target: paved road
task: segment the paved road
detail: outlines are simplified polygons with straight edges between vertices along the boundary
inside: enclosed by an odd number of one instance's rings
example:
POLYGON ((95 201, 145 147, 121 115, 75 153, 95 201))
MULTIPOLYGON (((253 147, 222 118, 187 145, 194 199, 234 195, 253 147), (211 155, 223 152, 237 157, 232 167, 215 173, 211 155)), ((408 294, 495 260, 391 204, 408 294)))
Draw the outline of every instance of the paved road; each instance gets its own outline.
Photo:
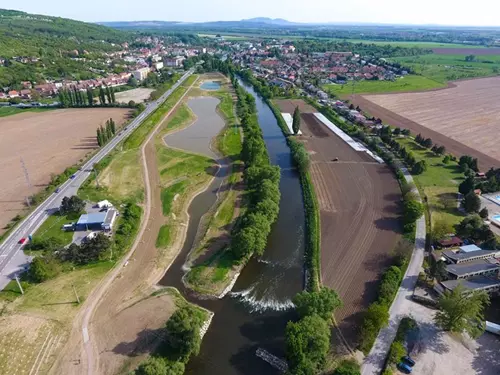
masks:
POLYGON ((172 92, 188 78, 193 73, 192 69, 183 75, 175 84, 156 101, 148 104, 145 110, 129 124, 115 137, 82 166, 81 170, 76 173, 74 178, 67 181, 60 186, 58 193, 54 193, 35 209, 29 216, 25 218, 7 238, 3 242, 0 246, 0 290, 2 290, 12 279, 17 272, 27 267, 31 259, 22 250, 22 245, 18 243, 21 238, 25 238, 34 233, 39 228, 49 215, 59 208, 63 197, 75 195, 79 188, 92 172, 93 165, 98 162, 111 152, 116 146, 133 132, 145 119, 150 114, 170 96, 172 92))
MULTIPOLYGON (((362 375, 378 375, 381 373, 383 366, 391 345, 395 337, 400 320, 405 316, 411 314, 413 305, 411 298, 424 258, 426 232, 425 217, 423 216, 416 222, 416 234, 415 247, 406 272, 401 285, 389 311, 389 325, 380 331, 372 348, 362 365, 362 375)), ((405 177, 407 183, 413 183, 413 178, 407 169, 403 165, 398 165, 405 177)))

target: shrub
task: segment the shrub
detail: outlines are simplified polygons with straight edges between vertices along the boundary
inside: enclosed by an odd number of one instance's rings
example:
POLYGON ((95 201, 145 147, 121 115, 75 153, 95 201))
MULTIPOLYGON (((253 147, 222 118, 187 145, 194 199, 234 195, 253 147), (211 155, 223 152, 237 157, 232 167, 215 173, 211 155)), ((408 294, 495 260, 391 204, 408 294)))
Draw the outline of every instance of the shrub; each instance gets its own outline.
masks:
POLYGON ((343 360, 340 364, 335 370, 332 375, 360 375, 360 367, 358 363, 354 360, 343 360))
POLYGON ((394 341, 391 345, 389 353, 389 357, 388 359, 389 363, 394 364, 398 363, 407 353, 406 349, 400 341, 394 341))

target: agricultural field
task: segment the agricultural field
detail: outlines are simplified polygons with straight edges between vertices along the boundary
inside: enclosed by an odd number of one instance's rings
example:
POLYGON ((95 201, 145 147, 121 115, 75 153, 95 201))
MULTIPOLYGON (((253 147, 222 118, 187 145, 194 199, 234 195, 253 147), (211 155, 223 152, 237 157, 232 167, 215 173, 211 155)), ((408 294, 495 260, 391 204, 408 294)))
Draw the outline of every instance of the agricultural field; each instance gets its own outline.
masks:
POLYGON ((336 315, 339 327, 348 341, 355 343, 357 334, 356 327, 360 322, 361 312, 377 298, 377 279, 390 262, 393 249, 400 237, 401 227, 399 220, 401 195, 399 186, 391 170, 386 165, 380 164, 365 153, 355 151, 313 116, 314 108, 297 101, 277 100, 275 102, 283 112, 290 112, 298 104, 302 110, 302 139, 311 156, 310 172, 318 200, 320 212, 321 232, 321 278, 323 284, 336 290, 344 303, 344 307, 340 309, 336 315))
MULTIPOLYGON (((116 108, 96 109, 66 109, 37 112, 28 112, 0 118, 0 174, 2 178, 0 182, 0 228, 4 228, 14 216, 23 212, 25 208, 25 197, 33 195, 43 189, 50 182, 52 174, 60 174, 67 168, 81 161, 90 153, 97 149, 96 134, 97 127, 104 124, 107 119, 113 118, 119 126, 127 120, 129 110, 116 108), (23 159, 30 178, 31 188, 27 184, 21 163, 21 158, 23 159)), ((5 229, 0 229, 1 234, 5 229)))
POLYGON ((135 89, 119 92, 118 91, 115 95, 117 102, 126 103, 132 100, 137 103, 143 102, 150 98, 150 94, 155 90, 147 88, 135 88, 135 89))
POLYGON ((353 83, 352 81, 344 85, 332 84, 323 85, 324 90, 329 93, 339 97, 344 97, 348 95, 355 94, 381 93, 388 92, 398 92, 415 91, 428 90, 438 88, 445 87, 445 84, 436 81, 423 76, 415 75, 407 75, 407 76, 399 78, 394 81, 380 81, 364 80, 353 83))
POLYGON ((27 112, 36 112, 34 113, 41 112, 49 111, 52 109, 44 108, 29 108, 23 109, 15 107, 5 106, 7 107, 0 107, 0 117, 13 116, 11 115, 19 114, 27 112))
MULTIPOLYGON (((396 61, 408 67, 411 67, 416 73, 428 78, 445 84, 449 81, 479 77, 492 76, 500 74, 500 52, 491 55, 487 54, 481 55, 478 50, 470 51, 464 48, 461 53, 455 49, 455 54, 444 54, 444 49, 442 54, 436 53, 425 55, 391 58, 390 61, 396 61), (466 61, 465 58, 468 54, 475 56, 473 61, 466 61)), ((492 49, 485 49, 485 51, 492 51, 492 49)))
POLYGON ((388 124, 411 129, 415 134, 421 132, 423 136, 432 138, 433 142, 445 146, 448 151, 457 156, 468 154, 478 158, 481 169, 486 170, 493 166, 500 166, 500 151, 497 140, 500 128, 500 93, 497 88, 500 83, 500 77, 455 82, 451 88, 431 92, 391 94, 385 95, 369 95, 353 102, 372 115, 387 121, 388 124), (403 121, 392 121, 399 118, 403 121))

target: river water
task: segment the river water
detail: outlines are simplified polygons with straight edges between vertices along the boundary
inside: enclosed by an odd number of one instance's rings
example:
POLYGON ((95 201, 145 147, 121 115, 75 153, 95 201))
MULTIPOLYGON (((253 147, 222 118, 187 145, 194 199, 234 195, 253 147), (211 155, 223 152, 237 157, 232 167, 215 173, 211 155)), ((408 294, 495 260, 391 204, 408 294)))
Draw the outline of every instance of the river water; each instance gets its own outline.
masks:
MULTIPOLYGON (((159 284, 166 286, 175 286, 190 301, 213 311, 215 314, 209 329, 204 338, 199 355, 191 359, 186 369, 187 374, 205 375, 262 374, 278 374, 277 370, 255 355, 257 349, 262 348, 279 357, 284 357, 284 345, 283 336, 287 321, 295 317, 292 308, 291 298, 304 287, 304 241, 305 219, 299 175, 293 167, 290 150, 271 110, 250 87, 240 82, 244 88, 255 97, 258 113, 258 118, 272 164, 281 166, 281 181, 280 185, 281 197, 279 216, 271 231, 265 253, 260 259, 253 258, 244 268, 232 291, 221 300, 204 300, 199 298, 184 287, 181 280, 184 273, 182 267, 192 246, 201 217, 215 202, 220 182, 217 177, 209 188, 194 199, 188 210, 190 217, 186 239, 181 252, 159 284)), ((200 121, 207 113, 197 112, 196 106, 191 107, 200 121)))

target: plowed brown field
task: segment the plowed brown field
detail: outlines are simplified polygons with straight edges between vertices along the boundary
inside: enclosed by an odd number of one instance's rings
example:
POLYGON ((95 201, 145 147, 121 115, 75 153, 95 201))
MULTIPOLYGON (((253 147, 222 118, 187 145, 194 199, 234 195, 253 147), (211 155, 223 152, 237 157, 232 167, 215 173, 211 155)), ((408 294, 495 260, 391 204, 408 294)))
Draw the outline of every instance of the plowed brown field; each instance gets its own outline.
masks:
MULTIPOLYGON (((76 163, 87 154, 97 148, 96 137, 96 130, 99 125, 103 125, 107 119, 113 118, 119 126, 125 121, 129 110, 117 108, 97 108, 93 109, 63 109, 37 113, 29 112, 6 117, 0 118, 0 228, 4 227, 13 217, 24 209, 25 197, 32 195, 41 190, 50 180, 51 174, 59 174, 66 168, 76 163), (21 164, 22 157, 28 171, 32 189, 28 187, 21 164)), ((0 229, 0 234, 5 230, 0 229)))
POLYGON ((448 151, 458 156, 468 154, 477 157, 482 170, 486 170, 493 166, 500 167, 500 149, 498 145, 498 134, 500 134, 500 77, 486 78, 454 82, 453 87, 436 91, 426 92, 356 96, 351 101, 373 116, 378 117, 392 125, 410 129, 414 133, 421 133, 426 137, 430 137, 434 142, 445 146, 448 151))
MULTIPOLYGON (((342 333, 351 344, 355 344, 362 311, 377 297, 377 279, 388 264, 390 254, 400 236, 400 190, 397 182, 389 168, 378 163, 365 153, 355 151, 314 117, 313 113, 302 113, 302 137, 300 137, 311 155, 311 175, 320 206, 321 232, 321 275, 323 284, 337 290, 345 306, 335 315, 342 333), (335 157, 340 159, 336 162, 332 161, 335 157)), ((276 101, 283 112, 288 112, 298 104, 276 101)), ((302 110, 308 110, 303 105, 302 110)))

